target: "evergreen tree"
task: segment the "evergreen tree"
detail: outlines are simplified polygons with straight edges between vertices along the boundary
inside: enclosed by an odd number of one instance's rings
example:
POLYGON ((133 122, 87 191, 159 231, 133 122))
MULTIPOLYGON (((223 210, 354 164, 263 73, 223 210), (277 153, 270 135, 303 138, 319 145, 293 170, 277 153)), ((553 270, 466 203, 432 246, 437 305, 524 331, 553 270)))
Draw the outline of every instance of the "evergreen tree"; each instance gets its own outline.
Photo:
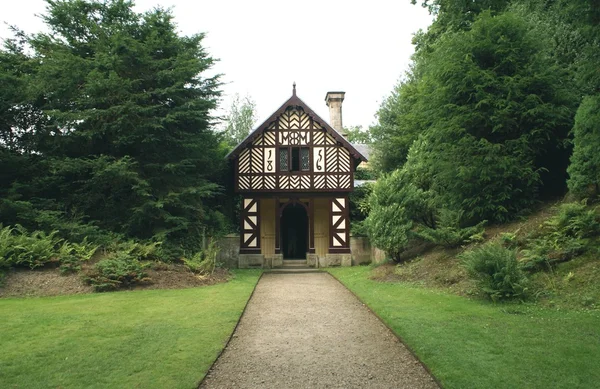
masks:
POLYGON ((75 217, 103 228, 140 238, 152 238, 173 243, 181 242, 196 247, 205 228, 220 229, 222 217, 214 207, 225 167, 223 160, 224 152, 211 128, 212 120, 210 113, 215 107, 219 92, 219 78, 203 76, 215 61, 202 48, 203 34, 179 37, 170 11, 158 8, 140 15, 133 11, 133 2, 125 0, 47 0, 47 11, 43 18, 51 32, 28 36, 21 45, 4 52, 2 62, 6 64, 20 55, 35 63, 26 80, 29 104, 39 113, 35 131, 32 135, 33 154, 43 156, 40 177, 20 177, 12 186, 13 197, 23 201, 28 198, 48 199, 35 206, 60 209, 66 218, 75 217))
POLYGON ((391 94, 382 104, 377 114, 378 123, 370 128, 373 140, 373 168, 380 172, 390 172, 400 167, 405 163, 410 147, 420 134, 424 132, 432 123, 427 113, 430 107, 423 97, 422 87, 423 83, 416 77, 414 68, 407 75, 406 79, 398 83, 391 94))
POLYGON ((590 198, 595 199, 600 193, 600 95, 586 97, 580 106, 575 119, 574 134, 574 148, 570 166, 568 170, 570 177, 568 183, 570 191, 575 195, 582 198, 590 198))

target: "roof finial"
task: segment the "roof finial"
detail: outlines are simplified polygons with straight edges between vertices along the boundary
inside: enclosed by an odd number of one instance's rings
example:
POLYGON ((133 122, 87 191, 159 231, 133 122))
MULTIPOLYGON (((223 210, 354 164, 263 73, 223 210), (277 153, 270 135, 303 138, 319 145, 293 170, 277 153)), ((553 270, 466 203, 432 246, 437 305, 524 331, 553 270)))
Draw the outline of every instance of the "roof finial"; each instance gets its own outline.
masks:
POLYGON ((293 85, 293 96, 296 96, 296 83, 294 80, 293 85))

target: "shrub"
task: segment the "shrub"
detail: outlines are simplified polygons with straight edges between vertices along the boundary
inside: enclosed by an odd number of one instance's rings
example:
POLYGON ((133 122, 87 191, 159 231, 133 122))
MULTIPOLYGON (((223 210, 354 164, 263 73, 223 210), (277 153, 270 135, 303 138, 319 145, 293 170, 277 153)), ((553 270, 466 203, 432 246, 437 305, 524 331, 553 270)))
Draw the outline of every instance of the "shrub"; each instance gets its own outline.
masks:
POLYGON ((32 269, 36 268, 57 260, 57 247, 63 240, 56 237, 58 231, 54 231, 48 234, 42 231, 34 231, 30 233, 23 227, 18 225, 8 233, 10 236, 9 242, 12 246, 12 250, 6 259, 10 265, 28 266, 32 269))
POLYGON ((561 235, 559 236, 578 238, 582 239, 598 235, 600 232, 600 224, 595 209, 587 209, 585 202, 578 203, 566 203, 559 206, 557 215, 553 217, 544 224, 554 233, 561 235))
POLYGON ((133 240, 126 240, 111 245, 106 249, 110 252, 117 253, 123 253, 130 257, 140 261, 145 260, 155 260, 160 258, 160 252, 161 242, 140 242, 133 240))
POLYGON ((456 211, 448 209, 440 209, 436 222, 436 228, 425 227, 418 231, 417 235, 422 238, 435 244, 450 248, 457 247, 482 233, 486 221, 483 221, 473 226, 461 228, 460 224, 463 213, 462 211, 456 211))
POLYGON ((356 188, 349 196, 349 209, 352 235, 357 236, 367 236, 367 230, 364 221, 368 215, 370 210, 369 197, 372 191, 372 183, 366 183, 356 188))
POLYGON ((400 258, 402 252, 406 250, 414 240, 415 236, 412 229, 417 225, 435 227, 435 221, 433 216, 434 202, 433 194, 418 188, 408 180, 408 175, 399 169, 388 175, 384 175, 373 185, 372 192, 369 198, 370 211, 364 223, 372 243, 377 247, 385 251, 397 262, 400 258))
POLYGON ((59 269, 62 274, 77 272, 81 270, 81 263, 90 259, 95 253, 99 247, 99 246, 88 243, 85 237, 82 243, 72 243, 65 241, 59 249, 59 261, 60 265, 59 269))
POLYGON ((183 257, 183 261, 185 264, 192 272, 200 274, 212 274, 214 270, 217 265, 216 258, 219 250, 215 240, 211 240, 205 250, 198 252, 190 258, 183 257))
POLYGON ((588 209, 584 203, 566 203, 559 206, 557 214, 545 222, 540 235, 527 241, 526 248, 521 251, 521 261, 526 270, 537 270, 551 267, 557 263, 563 262, 589 251, 595 244, 589 240, 600 234, 600 223, 595 209, 588 209))
POLYGON ((144 270, 147 265, 142 265, 139 261, 123 253, 119 253, 113 257, 99 261, 95 266, 93 270, 89 272, 85 278, 86 282, 93 286, 96 291, 105 291, 114 290, 119 288, 150 281, 144 270))
POLYGON ((13 228, 9 227, 10 226, 4 227, 0 226, 0 269, 7 268, 11 266, 12 264, 11 260, 13 251, 14 249, 12 231, 13 233, 13 228))
POLYGON ((33 269, 51 263, 56 263, 60 264, 61 273, 80 271, 82 261, 89 260, 99 246, 92 245, 85 239, 80 243, 72 243, 56 237, 58 230, 48 234, 42 231, 35 231, 30 233, 23 227, 18 225, 14 227, 0 227, 0 268, 7 268, 13 266, 27 266, 33 269))
POLYGON ((600 194, 600 153, 597 151, 600 150, 600 95, 595 95, 584 98, 575 116, 575 124, 573 128, 574 139, 573 142, 574 146, 568 170, 569 176, 568 185, 570 192, 581 198, 594 198, 600 194))
POLYGON ((479 289, 485 295, 494 301, 511 299, 516 298, 524 298, 527 291, 528 280, 517 259, 515 250, 507 249, 497 242, 492 242, 487 244, 466 252, 461 255, 462 263, 468 273, 477 283, 479 289))
POLYGON ((514 248, 518 245, 518 239, 517 235, 518 233, 518 229, 517 231, 510 233, 512 232, 503 232, 500 234, 500 238, 505 247, 514 248))

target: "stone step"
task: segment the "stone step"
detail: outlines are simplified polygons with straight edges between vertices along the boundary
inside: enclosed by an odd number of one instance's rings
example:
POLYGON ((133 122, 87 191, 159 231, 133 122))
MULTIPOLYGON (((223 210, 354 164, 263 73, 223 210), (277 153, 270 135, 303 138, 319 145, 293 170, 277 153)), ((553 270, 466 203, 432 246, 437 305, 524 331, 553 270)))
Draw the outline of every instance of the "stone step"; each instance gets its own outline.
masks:
POLYGON ((323 272, 321 271, 323 270, 309 267, 283 267, 281 268, 275 268, 268 270, 267 271, 271 273, 284 274, 293 274, 306 273, 323 272))
POLYGON ((283 266, 305 266, 307 265, 307 261, 305 260, 283 260, 283 266))

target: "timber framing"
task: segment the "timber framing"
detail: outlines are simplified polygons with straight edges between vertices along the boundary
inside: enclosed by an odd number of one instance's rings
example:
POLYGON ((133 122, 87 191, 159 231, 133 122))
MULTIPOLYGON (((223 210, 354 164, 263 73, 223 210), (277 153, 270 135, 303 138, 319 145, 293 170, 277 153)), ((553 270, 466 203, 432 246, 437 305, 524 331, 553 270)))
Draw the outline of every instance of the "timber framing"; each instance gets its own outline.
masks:
POLYGON ((322 119, 297 96, 294 86, 293 95, 286 102, 226 156, 234 165, 234 188, 243 198, 240 220, 240 254, 256 255, 282 257, 283 245, 281 228, 284 224, 289 238, 290 214, 283 215, 287 206, 301 206, 307 217, 307 225, 297 223, 297 233, 306 238, 306 254, 322 258, 350 254, 349 194, 354 188, 354 172, 359 163, 368 160, 337 131, 322 119))

